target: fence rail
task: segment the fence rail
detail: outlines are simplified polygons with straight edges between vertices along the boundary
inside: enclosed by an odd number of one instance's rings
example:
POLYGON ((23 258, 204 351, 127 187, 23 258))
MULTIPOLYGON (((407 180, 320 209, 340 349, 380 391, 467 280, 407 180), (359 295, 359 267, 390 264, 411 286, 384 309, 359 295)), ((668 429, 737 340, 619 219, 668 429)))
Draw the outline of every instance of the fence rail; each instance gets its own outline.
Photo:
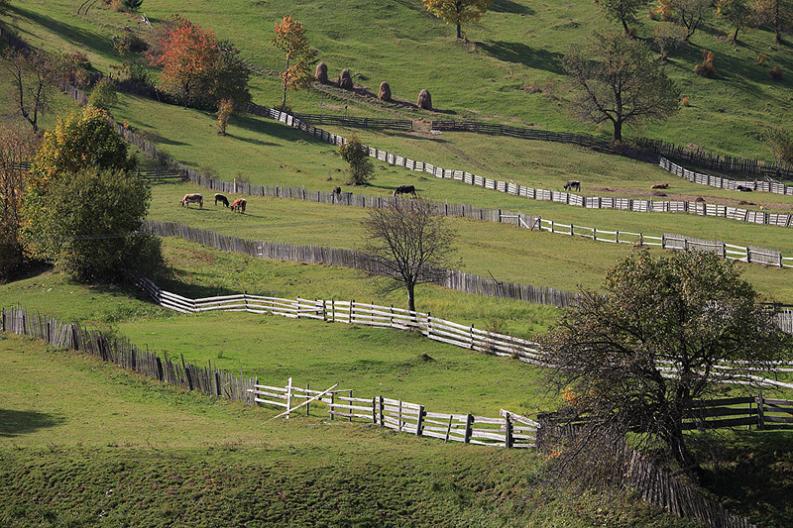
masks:
POLYGON ((663 157, 659 160, 659 166, 663 169, 682 178, 687 180, 692 183, 723 189, 734 190, 740 191, 739 187, 749 188, 754 192, 761 192, 778 194, 782 195, 793 196, 793 186, 776 181, 762 180, 745 180, 743 181, 731 179, 724 177, 705 174, 690 170, 663 157))
MULTIPOLYGON (((158 304, 182 313, 201 313, 211 311, 241 311, 250 313, 279 315, 291 318, 301 318, 402 330, 415 330, 427 338, 453 346, 501 357, 510 357, 529 364, 546 367, 550 366, 539 344, 526 339, 484 330, 435 317, 426 313, 352 301, 291 299, 253 295, 247 293, 194 299, 163 290, 150 280, 145 278, 139 280, 139 286, 158 304)), ((793 372, 793 362, 764 363, 755 365, 744 362, 723 362, 713 365, 714 377, 727 384, 750 385, 777 388, 793 388, 793 384, 782 382, 775 378, 759 376, 758 372, 779 374, 793 372)), ((668 377, 676 377, 677 366, 671 360, 662 360, 658 362, 659 372, 668 377)))
POLYGON ((766 398, 762 394, 755 397, 745 397, 727 398, 694 402, 686 417, 684 428, 690 430, 694 429, 699 430, 727 428, 739 426, 755 426, 759 429, 776 428, 793 428, 793 400, 787 400, 766 398))
POLYGON ((412 120, 398 119, 366 118, 345 116, 326 114, 296 114, 294 116, 303 121, 309 123, 336 126, 359 128, 375 129, 413 130, 413 124, 412 120))

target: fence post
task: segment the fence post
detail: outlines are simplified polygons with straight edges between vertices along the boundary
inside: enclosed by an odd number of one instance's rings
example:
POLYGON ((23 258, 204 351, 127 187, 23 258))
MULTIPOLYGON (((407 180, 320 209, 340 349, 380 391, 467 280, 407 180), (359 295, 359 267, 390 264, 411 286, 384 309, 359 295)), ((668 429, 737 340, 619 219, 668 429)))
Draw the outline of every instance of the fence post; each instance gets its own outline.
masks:
POLYGON ((398 431, 401 432, 403 423, 402 420, 402 400, 399 400, 398 407, 398 431))
POLYGON ((1 321, 2 327, 1 326, 2 332, 6 332, 6 311, 4 306, 2 309, 2 317, 1 321))
POLYGON ((617 244, 621 243, 620 242, 620 232, 621 231, 617 230, 614 232, 616 233, 615 238, 617 244))
POLYGON ((292 378, 290 377, 288 378, 287 391, 287 402, 286 400, 287 406, 286 419, 290 419, 290 415, 289 410, 291 409, 292 405, 292 378))
POLYGON ((354 317, 354 307, 355 303, 354 299, 350 301, 350 306, 348 314, 348 324, 352 324, 354 317))
POLYGON ((330 420, 335 420, 335 391, 331 391, 330 396, 331 401, 330 402, 329 408, 330 420))
POLYGON ((354 390, 350 389, 348 395, 350 400, 348 403, 349 408, 348 421, 351 422, 353 421, 353 415, 352 417, 353 411, 352 407, 353 403, 352 401, 353 395, 353 391, 354 390))
POLYGON ((430 312, 427 313, 426 322, 426 337, 430 337, 432 333, 432 324, 431 326, 432 317, 430 312))
POLYGON ((757 409, 758 429, 764 429, 765 425, 764 420, 764 398, 761 392, 760 395, 755 398, 756 406, 757 404, 757 409))
POLYGON ((466 420, 466 424, 464 436, 464 443, 470 443, 472 433, 473 421, 473 414, 467 414, 466 420))
POLYGON ((372 414, 373 424, 377 424, 377 410, 376 412, 377 397, 373 397, 372 400, 372 414))
POLYGON ((511 414, 506 412, 505 417, 505 448, 513 448, 513 427, 511 419, 511 414))
POLYGON ((751 248, 747 246, 746 251, 747 259, 747 263, 751 263, 752 261, 752 255, 751 248))
POLYGON ((470 343, 470 349, 473 349, 474 347, 474 327, 473 323, 470 327, 469 333, 470 343))
POLYGON ((416 432, 416 436, 422 436, 425 409, 424 411, 424 405, 420 405, 418 411, 417 428, 416 432))
MULTIPOLYGON (((308 401, 311 397, 310 392, 310 385, 308 382, 306 385, 306 390, 305 394, 308 401)), ((310 416, 310 402, 306 402, 306 416, 310 416)))
POLYGON ((381 427, 385 427, 384 420, 384 400, 382 396, 378 396, 378 401, 379 419, 379 423, 381 427))

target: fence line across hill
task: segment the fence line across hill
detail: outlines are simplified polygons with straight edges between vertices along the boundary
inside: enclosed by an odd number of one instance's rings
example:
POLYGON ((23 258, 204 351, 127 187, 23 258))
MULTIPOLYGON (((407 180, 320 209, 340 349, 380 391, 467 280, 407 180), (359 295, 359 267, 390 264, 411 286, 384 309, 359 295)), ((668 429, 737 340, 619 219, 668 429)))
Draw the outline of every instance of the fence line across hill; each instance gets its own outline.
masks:
MULTIPOLYGON (((770 213, 723 205, 692 201, 651 200, 611 197, 583 196, 564 191, 548 190, 480 176, 458 169, 449 169, 369 146, 369 156, 393 166, 403 167, 408 170, 427 173, 437 178, 451 180, 537 201, 549 201, 570 206, 599 209, 613 209, 633 212, 654 213, 679 213, 700 216, 723 218, 747 223, 787 227, 793 227, 793 214, 770 213)), ((251 113, 276 120, 289 126, 300 130, 322 141, 336 145, 343 145, 347 138, 326 131, 311 125, 300 118, 280 111, 251 104, 248 109, 251 113)), ((572 134, 558 134, 562 136, 578 137, 572 134)))
MULTIPOLYGON (((277 315, 297 319, 304 318, 328 322, 335 322, 401 330, 414 330, 429 339, 465 349, 502 357, 508 357, 537 366, 552 367, 539 344, 525 339, 480 329, 435 317, 430 314, 385 306, 348 301, 307 299, 303 298, 291 299, 254 295, 245 293, 194 299, 164 290, 147 278, 140 278, 138 285, 159 305, 186 314, 191 314, 217 311, 277 315)), ((734 362, 721 361, 712 367, 716 377, 723 383, 742 385, 756 385, 762 387, 793 388, 793 384, 781 382, 775 379, 760 376, 754 373, 770 372, 775 374, 793 372, 793 362, 764 363, 753 365, 738 361, 734 362)), ((669 360, 658 360, 658 367, 663 376, 675 377, 677 372, 676 364, 669 360)))
MULTIPOLYGON (((359 195, 347 193, 341 199, 332 193, 295 188, 223 181, 215 179, 175 161, 168 155, 159 151, 153 143, 141 135, 114 121, 117 132, 128 142, 136 146, 146 155, 164 165, 179 168, 191 182, 215 190, 261 196, 270 196, 360 207, 383 207, 390 203, 388 198, 359 195)), ((565 224, 520 213, 512 213, 499 209, 480 208, 461 204, 434 203, 436 214, 513 224, 519 227, 581 237, 601 242, 622 243, 635 243, 624 237, 620 240, 620 233, 635 236, 639 245, 643 245, 644 241, 660 237, 647 234, 605 230, 594 227, 565 224), (560 231, 554 228, 560 226, 560 231), (615 239, 609 238, 613 234, 615 239)), ((703 250, 710 251, 732 260, 784 268, 793 268, 793 257, 784 257, 780 251, 762 248, 746 247, 715 241, 704 241, 682 235, 661 235, 660 244, 650 244, 666 249, 703 250), (673 241, 670 245, 665 244, 667 240, 673 241)), ((345 138, 306 124, 290 115, 276 110, 250 105, 250 110, 280 121, 290 126, 303 129, 327 142, 343 144, 345 138)), ((67 85, 64 90, 83 105, 87 99, 83 91, 67 85)), ((497 188, 495 181, 469 175, 470 182, 485 186, 490 181, 493 188, 497 188)), ((392 154, 385 159, 405 163, 412 162, 415 171, 418 163, 392 154)), ((507 193, 524 189, 528 194, 528 188, 502 182, 507 193)), ((457 179, 461 171, 453 171, 451 177, 457 179)), ((570 193, 563 193, 566 200, 570 201, 570 193)), ((447 170, 441 169, 441 176, 448 174, 447 170)), ((431 165, 424 169, 435 170, 431 165)), ((383 156, 377 151, 378 160, 383 156)), ((467 172, 460 176, 465 180, 467 172)), ((499 292, 504 288, 496 288, 499 292)))
POLYGON ((734 190, 740 191, 739 187, 744 187, 750 189, 754 192, 774 193, 782 195, 793 196, 793 185, 787 185, 781 182, 762 180, 735 180, 724 177, 705 174, 690 170, 663 157, 659 160, 659 167, 692 183, 723 189, 734 190))

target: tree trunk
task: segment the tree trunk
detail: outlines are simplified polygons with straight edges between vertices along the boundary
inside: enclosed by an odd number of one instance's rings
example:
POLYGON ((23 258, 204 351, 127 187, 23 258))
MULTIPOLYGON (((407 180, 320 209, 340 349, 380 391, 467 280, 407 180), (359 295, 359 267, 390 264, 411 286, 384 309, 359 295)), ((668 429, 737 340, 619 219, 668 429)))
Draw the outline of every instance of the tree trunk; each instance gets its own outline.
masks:
POLYGON ((774 7, 774 19, 775 39, 777 44, 783 44, 782 32, 783 26, 781 16, 781 0, 776 0, 774 7))
POLYGON ((623 125, 622 121, 617 120, 613 122, 614 128, 613 138, 614 142, 622 142, 622 125, 623 125))
POLYGON ((701 470, 694 457, 689 450, 685 443, 683 433, 678 424, 671 428, 667 439, 667 443, 675 459, 686 473, 693 477, 699 479, 701 470))
POLYGON ((633 38, 633 35, 629 27, 625 18, 620 19, 626 35, 632 38, 633 38))
POLYGON ((415 285, 411 284, 405 284, 408 292, 408 309, 411 311, 415 311, 415 285))
POLYGON ((288 77, 288 73, 290 65, 290 58, 291 57, 287 56, 285 69, 283 75, 283 88, 281 108, 282 113, 285 109, 287 100, 288 77))
POLYGON ((462 38, 461 22, 457 22, 456 27, 456 36, 458 40, 462 40, 463 36, 462 38))
POLYGON ((732 37, 732 42, 733 44, 737 44, 738 40, 738 33, 739 35, 740 26, 737 26, 736 24, 735 30, 732 37))

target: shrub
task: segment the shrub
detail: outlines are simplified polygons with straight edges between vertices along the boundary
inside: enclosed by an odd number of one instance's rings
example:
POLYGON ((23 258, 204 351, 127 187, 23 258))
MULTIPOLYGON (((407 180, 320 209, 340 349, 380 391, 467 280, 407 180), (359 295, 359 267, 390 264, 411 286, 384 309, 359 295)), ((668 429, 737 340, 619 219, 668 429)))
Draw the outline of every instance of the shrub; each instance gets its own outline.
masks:
POLYGON ((418 93, 417 104, 421 108, 427 110, 432 110, 432 101, 430 91, 423 89, 418 93))
POLYGON ((349 138, 347 142, 340 146, 339 151, 342 157, 349 165, 350 180, 349 183, 355 185, 366 185, 373 176, 374 168, 369 156, 368 147, 362 144, 358 137, 354 135, 349 138))
POLYGON ((690 105, 690 103, 689 96, 683 96, 681 99, 681 105, 685 107, 689 107, 690 105))
POLYGON ((385 101, 392 101, 392 95, 390 85, 385 81, 380 84, 378 94, 378 99, 385 101))
POLYGON ((53 64, 60 82, 72 85, 82 89, 88 88, 100 77, 99 73, 93 66, 85 54, 78 52, 58 56, 53 59, 53 64))
POLYGON ((776 162, 781 165, 793 165, 793 133, 784 127, 779 126, 769 128, 764 134, 765 140, 776 162))
POLYGON ((694 70, 696 74, 702 76, 712 78, 716 76, 717 72, 714 62, 715 60, 715 54, 711 51, 707 51, 704 53, 703 62, 696 65, 694 70))
POLYGON ((670 54, 681 47, 685 41, 686 33, 685 29, 675 24, 667 22, 662 22, 653 28, 653 42, 660 56, 661 60, 665 61, 668 60, 670 54))
POLYGON ((323 84, 329 84, 328 74, 328 70, 327 66, 323 61, 317 64, 315 71, 315 80, 323 84))
POLYGON ((234 111, 234 103, 229 99, 223 99, 218 103, 217 120, 217 124, 218 134, 225 136, 228 123, 234 111))
POLYGON ((93 106, 107 111, 109 112, 111 107, 119 101, 114 82, 108 78, 101 78, 93 88, 88 99, 88 103, 93 106))
POLYGON ((783 71, 779 65, 775 65, 770 69, 769 74, 770 78, 775 81, 779 81, 783 80, 783 71))
POLYGON ((756 64, 761 65, 763 65, 768 61, 769 57, 766 53, 759 53, 756 58, 756 64))
POLYGON ((352 90, 354 87, 354 85, 350 71, 350 70, 345 68, 342 71, 338 80, 338 87, 347 90, 352 90))
POLYGON ((125 28, 123 32, 112 37, 111 40, 114 50, 121 56, 125 56, 144 52, 148 50, 149 46, 147 42, 139 37, 129 28, 125 28))

